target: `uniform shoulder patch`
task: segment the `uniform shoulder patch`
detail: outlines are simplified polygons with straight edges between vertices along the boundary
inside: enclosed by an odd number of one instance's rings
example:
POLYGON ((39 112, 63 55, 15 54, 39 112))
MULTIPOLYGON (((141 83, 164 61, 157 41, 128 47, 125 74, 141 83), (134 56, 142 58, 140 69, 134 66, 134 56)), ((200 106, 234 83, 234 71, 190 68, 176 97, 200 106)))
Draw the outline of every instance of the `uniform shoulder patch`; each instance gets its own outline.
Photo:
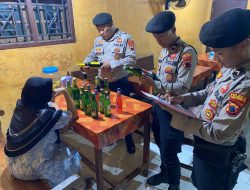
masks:
POLYGON ((134 40, 132 39, 128 39, 128 43, 127 41, 128 47, 132 50, 134 50, 134 40))
POLYGON ((227 108, 226 106, 226 111, 229 116, 234 117, 238 115, 240 108, 240 106, 236 103, 229 101, 227 108))
POLYGON ((186 53, 182 54, 182 63, 185 68, 190 68, 191 67, 192 59, 192 54, 189 52, 184 52, 186 53))
POLYGON ((230 94, 230 101, 235 103, 242 107, 243 106, 247 103, 248 99, 247 97, 239 93, 234 93, 236 92, 230 94))
POLYGON ((247 103, 248 99, 247 97, 239 93, 234 93, 236 92, 232 93, 231 92, 229 99, 228 106, 226 107, 226 111, 229 116, 234 117, 238 115, 241 108, 247 103))

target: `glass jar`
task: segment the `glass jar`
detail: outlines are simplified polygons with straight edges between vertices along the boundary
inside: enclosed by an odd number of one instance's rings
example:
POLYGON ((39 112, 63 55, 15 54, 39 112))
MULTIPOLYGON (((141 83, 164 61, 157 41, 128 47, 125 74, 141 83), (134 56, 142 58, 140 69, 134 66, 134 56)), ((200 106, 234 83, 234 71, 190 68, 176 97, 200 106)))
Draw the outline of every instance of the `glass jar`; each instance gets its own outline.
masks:
POLYGON ((49 67, 44 67, 42 70, 42 76, 45 78, 51 78, 53 81, 53 89, 57 88, 61 86, 60 83, 60 75, 58 71, 58 67, 54 66, 47 66, 49 67))
POLYGON ((208 59, 210 60, 214 60, 215 53, 213 52, 215 51, 210 51, 209 54, 208 59))

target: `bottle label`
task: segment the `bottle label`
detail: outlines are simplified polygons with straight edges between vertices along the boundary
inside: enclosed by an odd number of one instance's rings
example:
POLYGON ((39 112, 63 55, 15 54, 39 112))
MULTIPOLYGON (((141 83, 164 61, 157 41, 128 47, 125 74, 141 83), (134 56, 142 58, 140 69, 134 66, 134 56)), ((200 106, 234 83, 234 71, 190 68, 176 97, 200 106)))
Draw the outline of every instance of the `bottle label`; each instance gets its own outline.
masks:
POLYGON ((73 100, 79 100, 80 97, 78 96, 80 96, 79 93, 75 93, 73 92, 72 96, 73 100))
POLYGON ((86 106, 85 113, 87 114, 91 114, 91 105, 89 104, 87 105, 86 106))
POLYGON ((107 109, 107 113, 108 115, 111 114, 111 106, 109 104, 106 109, 107 109))
POLYGON ((91 116, 96 117, 97 115, 97 109, 95 108, 91 108, 91 116))

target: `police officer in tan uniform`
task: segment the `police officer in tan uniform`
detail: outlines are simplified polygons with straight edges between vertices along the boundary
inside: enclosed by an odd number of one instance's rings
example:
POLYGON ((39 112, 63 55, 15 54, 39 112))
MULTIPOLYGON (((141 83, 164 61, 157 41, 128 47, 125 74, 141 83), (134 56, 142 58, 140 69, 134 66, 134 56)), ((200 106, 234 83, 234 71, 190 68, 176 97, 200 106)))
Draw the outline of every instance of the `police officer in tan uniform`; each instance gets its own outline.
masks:
MULTIPOLYGON (((157 14, 149 21, 146 27, 146 32, 152 33, 158 44, 164 48, 161 52, 158 63, 157 76, 159 80, 153 80, 145 75, 141 78, 145 83, 154 86, 156 92, 159 93, 165 94, 166 91, 173 91, 179 94, 187 93, 190 88, 197 60, 197 54, 194 48, 181 40, 176 34, 175 21, 175 16, 173 12, 169 11, 165 11, 157 14)), ((180 182, 180 163, 176 153, 181 152, 181 146, 183 138, 183 132, 175 129, 170 126, 171 116, 168 112, 163 110, 155 103, 153 106, 153 119, 152 128, 156 143, 160 149, 161 159, 161 173, 154 175, 147 180, 147 183, 152 186, 158 185, 161 183, 169 183, 169 190, 178 190, 180 182)))
POLYGON ((199 117, 204 121, 189 118, 181 114, 171 110, 161 105, 162 108, 171 112, 172 116, 171 126, 175 128, 194 135, 194 154, 192 180, 198 190, 232 190, 236 183, 239 172, 245 168, 244 161, 246 158, 245 149, 246 144, 243 136, 243 132, 250 123, 250 101, 249 103, 250 92, 250 10, 237 8, 227 11, 213 20, 204 24, 200 32, 200 38, 201 42, 212 49, 223 67, 217 76, 216 80, 209 85, 203 90, 186 94, 179 96, 168 96, 167 98, 174 104, 182 104, 187 107, 202 105, 199 111, 199 117))
MULTIPOLYGON (((107 78, 109 83, 109 88, 113 91, 117 92, 117 88, 121 88, 121 92, 123 95, 130 96, 130 84, 127 77, 128 73, 123 67, 126 65, 130 66, 134 64, 136 60, 136 56, 134 42, 131 35, 125 32, 120 31, 119 29, 114 26, 113 22, 112 15, 108 13, 98 13, 93 19, 93 23, 96 27, 100 35, 94 41, 94 46, 91 51, 84 60, 85 64, 87 62, 98 61, 104 64, 98 70, 98 76, 100 77, 102 85, 104 79, 107 78)), ((128 153, 135 153, 135 145, 133 141, 132 134, 128 134, 125 138, 128 153)), ((82 68, 87 72, 88 72, 88 68, 82 68)))

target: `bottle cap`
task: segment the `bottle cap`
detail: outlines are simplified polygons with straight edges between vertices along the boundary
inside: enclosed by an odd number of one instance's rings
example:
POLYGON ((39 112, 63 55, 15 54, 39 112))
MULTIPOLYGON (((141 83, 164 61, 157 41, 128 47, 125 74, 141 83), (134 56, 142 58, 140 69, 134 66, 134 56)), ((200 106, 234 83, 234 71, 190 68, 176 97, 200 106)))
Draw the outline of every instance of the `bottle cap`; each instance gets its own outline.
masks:
POLYGON ((43 73, 48 74, 52 74, 58 72, 58 67, 54 66, 47 66, 49 67, 44 67, 42 70, 43 73))

